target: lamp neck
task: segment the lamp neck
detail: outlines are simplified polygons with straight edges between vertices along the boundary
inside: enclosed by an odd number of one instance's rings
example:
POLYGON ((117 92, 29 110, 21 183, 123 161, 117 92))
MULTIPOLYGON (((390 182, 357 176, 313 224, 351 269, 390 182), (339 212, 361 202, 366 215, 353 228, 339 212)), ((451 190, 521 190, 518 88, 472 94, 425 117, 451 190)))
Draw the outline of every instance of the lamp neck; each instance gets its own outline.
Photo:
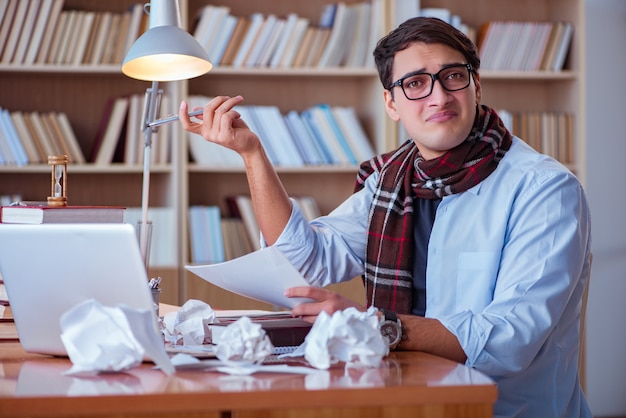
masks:
POLYGON ((181 27, 179 2, 176 0, 151 0, 150 3, 144 4, 144 9, 149 16, 149 27, 152 28, 159 26, 172 26, 181 27))

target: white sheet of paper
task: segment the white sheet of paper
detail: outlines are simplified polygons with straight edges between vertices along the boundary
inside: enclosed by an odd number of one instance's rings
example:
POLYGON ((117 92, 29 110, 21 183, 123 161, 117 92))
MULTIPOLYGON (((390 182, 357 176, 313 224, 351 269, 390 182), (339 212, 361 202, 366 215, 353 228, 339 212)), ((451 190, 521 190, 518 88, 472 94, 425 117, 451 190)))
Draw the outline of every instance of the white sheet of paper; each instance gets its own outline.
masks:
POLYGON ((277 247, 270 246, 235 259, 222 263, 206 265, 190 266, 184 267, 189 271, 197 275, 208 282, 231 292, 250 298, 285 308, 291 308, 301 303, 312 301, 305 298, 288 298, 283 295, 287 288, 301 286, 310 286, 304 278, 287 259, 277 247))

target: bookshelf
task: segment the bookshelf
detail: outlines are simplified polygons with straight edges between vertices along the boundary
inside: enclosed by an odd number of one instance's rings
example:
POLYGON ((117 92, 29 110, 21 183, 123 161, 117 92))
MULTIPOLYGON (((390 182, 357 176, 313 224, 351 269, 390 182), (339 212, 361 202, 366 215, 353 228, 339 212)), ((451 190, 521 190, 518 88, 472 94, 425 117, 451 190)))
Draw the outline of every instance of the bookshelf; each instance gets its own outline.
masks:
MULTIPOLYGON (((421 0, 421 7, 447 8, 476 30, 488 21, 570 21, 576 27, 563 72, 481 71, 483 102, 495 108, 516 112, 535 110, 547 112, 570 112, 574 117, 573 142, 575 146, 574 163, 570 166, 584 182, 586 168, 584 162, 584 29, 584 0, 529 0, 524 2, 504 0, 495 8, 490 0, 476 0, 470 3, 459 0, 421 0)), ((377 152, 389 150, 398 142, 398 130, 385 115, 382 100, 382 90, 375 68, 321 68, 267 68, 218 66, 207 74, 188 81, 162 84, 172 98, 172 107, 188 95, 243 95, 247 104, 275 105, 284 113, 291 110, 301 111, 317 103, 354 107, 377 152)), ((151 181, 151 206, 172 208, 178 233, 171 239, 176 251, 177 265, 153 273, 163 275, 163 302, 181 303, 190 298, 199 298, 219 308, 268 308, 224 293, 183 270, 190 258, 188 208, 193 205, 219 205, 224 215, 229 214, 225 198, 232 195, 249 193, 242 169, 206 167, 190 161, 186 137, 177 125, 172 125, 172 163, 153 166, 151 181)), ((68 115, 85 155, 89 155, 106 100, 110 96, 144 93, 148 84, 124 77, 116 64, 85 65, 37 64, 18 65, 0 64, 1 107, 16 110, 63 111, 68 115)), ((141 166, 114 164, 103 167, 87 164, 69 167, 68 194, 72 204, 100 204, 140 206, 141 182, 141 166)), ((306 166, 293 168, 279 167, 278 172, 289 194, 315 196, 322 213, 327 213, 351 193, 356 174, 356 166, 306 166)), ((257 13, 285 16, 294 12, 316 24, 324 6, 333 1, 303 2, 280 0, 253 2, 242 0, 214 0, 210 4, 229 7, 231 15, 246 16, 257 13)), ((23 167, 0 167, 0 194, 21 193, 24 199, 40 200, 48 195, 49 169, 45 164, 23 167)), ((135 2, 128 0, 99 1, 95 0, 65 0, 64 9, 120 12, 128 9, 135 2)), ((191 33, 198 11, 209 3, 205 0, 180 0, 183 23, 191 33)), ((349 296, 361 298, 358 279, 338 289, 349 296)), ((386 15, 392 15, 392 0, 384 0, 386 15)), ((348 0, 345 4, 357 4, 359 0, 348 0)))

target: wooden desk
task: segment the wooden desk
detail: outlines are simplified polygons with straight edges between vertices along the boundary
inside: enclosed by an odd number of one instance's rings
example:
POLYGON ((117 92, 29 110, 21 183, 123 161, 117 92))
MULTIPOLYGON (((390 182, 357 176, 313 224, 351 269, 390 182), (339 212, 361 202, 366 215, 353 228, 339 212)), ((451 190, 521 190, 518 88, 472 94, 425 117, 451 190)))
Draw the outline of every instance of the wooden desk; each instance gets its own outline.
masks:
MULTIPOLYGON (((72 366, 68 359, 25 353, 16 340, 2 340, 0 344, 0 417, 70 417, 163 418, 167 417, 186 418, 249 418, 388 417, 490 417, 497 394, 494 383, 479 372, 445 359, 419 352, 396 352, 391 354, 378 369, 344 371, 343 365, 311 375, 274 374, 268 373, 247 376, 232 376, 207 371, 181 371, 170 377, 146 364, 125 373, 107 374, 92 378, 67 377, 61 374, 72 366)), ((2 323, 3 328, 14 324, 2 323)))

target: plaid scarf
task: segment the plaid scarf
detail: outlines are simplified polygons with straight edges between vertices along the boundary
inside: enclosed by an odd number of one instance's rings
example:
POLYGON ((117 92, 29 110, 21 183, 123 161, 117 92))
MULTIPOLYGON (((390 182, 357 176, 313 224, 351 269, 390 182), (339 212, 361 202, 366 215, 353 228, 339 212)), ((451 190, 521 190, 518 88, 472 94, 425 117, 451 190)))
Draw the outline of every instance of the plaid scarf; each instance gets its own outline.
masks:
POLYGON ((479 105, 472 130, 464 142, 436 159, 424 161, 413 140, 409 140, 395 151, 375 157, 361 164, 357 178, 355 192, 363 188, 367 177, 376 171, 380 174, 369 212, 364 279, 368 306, 373 306, 401 313, 411 313, 412 299, 414 251, 413 224, 414 209, 413 198, 434 199, 466 191, 479 183, 493 172, 512 143, 511 135, 493 109, 479 105))

